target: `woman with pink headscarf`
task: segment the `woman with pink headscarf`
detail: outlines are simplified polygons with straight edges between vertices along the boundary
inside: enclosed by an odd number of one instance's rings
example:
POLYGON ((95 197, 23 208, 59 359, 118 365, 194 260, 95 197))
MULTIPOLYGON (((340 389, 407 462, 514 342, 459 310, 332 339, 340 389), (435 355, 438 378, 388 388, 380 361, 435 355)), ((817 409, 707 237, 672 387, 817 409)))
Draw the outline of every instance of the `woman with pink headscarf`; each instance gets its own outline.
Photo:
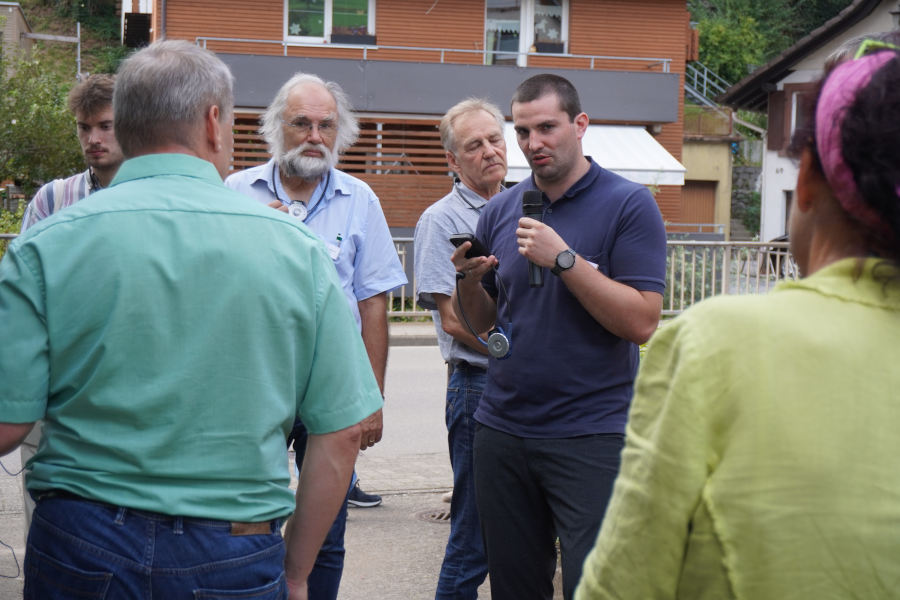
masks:
POLYGON ((812 130, 797 132, 793 146, 801 164, 789 222, 790 246, 804 279, 783 283, 767 296, 716 297, 694 307, 655 333, 638 376, 619 477, 595 547, 586 562, 576 599, 601 598, 777 599, 900 598, 900 248, 900 60, 896 49, 882 43, 873 52, 839 64, 826 76, 817 96, 812 130))

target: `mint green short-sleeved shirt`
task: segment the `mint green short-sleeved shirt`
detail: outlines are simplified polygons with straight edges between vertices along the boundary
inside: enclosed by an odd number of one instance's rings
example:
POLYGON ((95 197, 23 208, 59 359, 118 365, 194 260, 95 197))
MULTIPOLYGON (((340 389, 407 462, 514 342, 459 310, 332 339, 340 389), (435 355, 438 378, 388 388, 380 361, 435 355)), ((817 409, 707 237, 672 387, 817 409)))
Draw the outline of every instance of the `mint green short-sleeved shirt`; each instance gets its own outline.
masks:
POLYGON ((160 153, 125 161, 112 186, 41 222, 11 243, 0 267, 0 421, 15 423, 45 419, 43 440, 26 481, 31 492, 58 488, 103 502, 169 514, 229 520, 258 521, 288 515, 294 507, 287 467, 286 436, 298 415, 313 434, 335 431, 355 424, 381 407, 382 401, 364 348, 326 249, 302 224, 225 188, 212 164, 187 155, 160 153))

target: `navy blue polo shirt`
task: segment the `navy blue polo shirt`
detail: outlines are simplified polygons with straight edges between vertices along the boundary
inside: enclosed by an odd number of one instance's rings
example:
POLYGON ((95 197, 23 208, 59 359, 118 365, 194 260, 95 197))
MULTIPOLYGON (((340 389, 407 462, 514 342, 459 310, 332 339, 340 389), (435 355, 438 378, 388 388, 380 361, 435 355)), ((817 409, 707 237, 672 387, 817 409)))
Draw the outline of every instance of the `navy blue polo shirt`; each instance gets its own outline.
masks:
MULTIPOLYGON (((510 337, 511 355, 504 360, 490 359, 487 386, 474 418, 482 424, 520 437, 557 438, 602 433, 623 433, 639 359, 637 346, 612 334, 593 319, 560 279, 544 269, 544 287, 530 288, 527 260, 518 253, 515 231, 522 215, 522 193, 536 188, 532 177, 490 199, 479 220, 476 235, 499 260, 497 272, 488 274, 481 283, 498 304, 498 320, 510 337), (497 273, 506 289, 505 294, 497 280, 497 273)), ((590 170, 552 205, 544 195, 543 222, 551 226, 581 257, 595 264, 604 275, 641 291, 665 291, 666 237, 660 211, 647 188, 604 169, 591 160, 590 170)))

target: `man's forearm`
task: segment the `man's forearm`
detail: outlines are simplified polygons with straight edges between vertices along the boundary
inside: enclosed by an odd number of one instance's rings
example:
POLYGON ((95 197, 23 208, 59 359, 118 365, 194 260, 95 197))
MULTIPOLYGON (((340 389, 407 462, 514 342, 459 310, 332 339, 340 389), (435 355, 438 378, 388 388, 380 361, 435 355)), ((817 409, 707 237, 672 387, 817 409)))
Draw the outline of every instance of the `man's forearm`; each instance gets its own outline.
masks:
POLYGON ((0 423, 0 457, 4 456, 17 448, 29 433, 34 425, 34 422, 30 423, 0 423))
POLYGON ((437 306, 440 317, 441 325, 443 331, 461 343, 465 344, 473 350, 485 355, 488 353, 486 345, 475 336, 469 329, 457 316, 451 304, 452 300, 451 297, 444 294, 434 293, 432 295, 437 306))
POLYGON ((389 338, 387 316, 387 293, 382 293, 358 302, 361 321, 361 329, 362 337, 376 381, 383 395, 387 359, 389 338))
POLYGON ((459 285, 453 293, 450 300, 454 313, 463 324, 467 320, 473 329, 478 333, 483 333, 492 327, 496 319, 496 302, 487 293, 478 280, 472 284, 465 284, 461 281, 459 285), (459 305, 462 301, 462 311, 459 305))
POLYGON ((646 342, 657 329, 662 307, 662 295, 655 292, 643 292, 608 278, 594 268, 579 256, 574 267, 560 275, 567 287, 594 319, 612 333, 622 338, 638 344, 646 342))
POLYGON ((333 433, 309 436, 296 496, 296 509, 287 526, 285 538, 287 550, 285 561, 285 569, 287 580, 294 583, 306 581, 313 566, 320 547, 337 514, 341 504, 345 500, 360 442, 360 425, 355 425, 333 433))

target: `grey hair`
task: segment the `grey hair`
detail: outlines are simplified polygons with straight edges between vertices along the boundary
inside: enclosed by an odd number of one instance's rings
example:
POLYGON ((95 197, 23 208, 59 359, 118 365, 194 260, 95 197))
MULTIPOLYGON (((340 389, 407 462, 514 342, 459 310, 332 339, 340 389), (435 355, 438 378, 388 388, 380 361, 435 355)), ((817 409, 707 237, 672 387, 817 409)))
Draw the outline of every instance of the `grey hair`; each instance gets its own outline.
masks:
POLYGON ((896 45, 900 44, 900 31, 896 30, 891 31, 862 34, 849 39, 845 41, 835 50, 829 54, 824 63, 823 70, 829 72, 836 65, 847 60, 852 59, 863 42, 867 40, 871 40, 890 43, 896 45))
POLYGON ((301 85, 312 83, 321 85, 329 92, 335 101, 337 108, 337 132, 335 140, 335 149, 337 153, 341 153, 353 145, 359 137, 359 125, 348 97, 337 82, 326 81, 314 74, 298 72, 289 79, 279 90, 272 102, 261 117, 260 133, 267 143, 271 154, 277 157, 283 154, 284 138, 281 120, 290 94, 293 89, 301 85))
POLYGON ((473 112, 481 110, 486 112, 492 116, 497 122, 502 132, 505 125, 505 119, 500 109, 496 105, 485 99, 480 98, 470 97, 458 103, 448 110, 441 120, 439 126, 441 141, 443 147, 446 151, 456 153, 456 142, 453 129, 455 121, 461 116, 473 112))
POLYGON ((117 139, 126 157, 134 156, 160 146, 173 143, 190 147, 195 143, 197 129, 202 126, 204 116, 212 105, 219 106, 221 123, 233 119, 233 76, 227 65, 211 52, 184 40, 156 41, 132 55, 124 61, 118 70, 113 97, 114 125, 117 139))

